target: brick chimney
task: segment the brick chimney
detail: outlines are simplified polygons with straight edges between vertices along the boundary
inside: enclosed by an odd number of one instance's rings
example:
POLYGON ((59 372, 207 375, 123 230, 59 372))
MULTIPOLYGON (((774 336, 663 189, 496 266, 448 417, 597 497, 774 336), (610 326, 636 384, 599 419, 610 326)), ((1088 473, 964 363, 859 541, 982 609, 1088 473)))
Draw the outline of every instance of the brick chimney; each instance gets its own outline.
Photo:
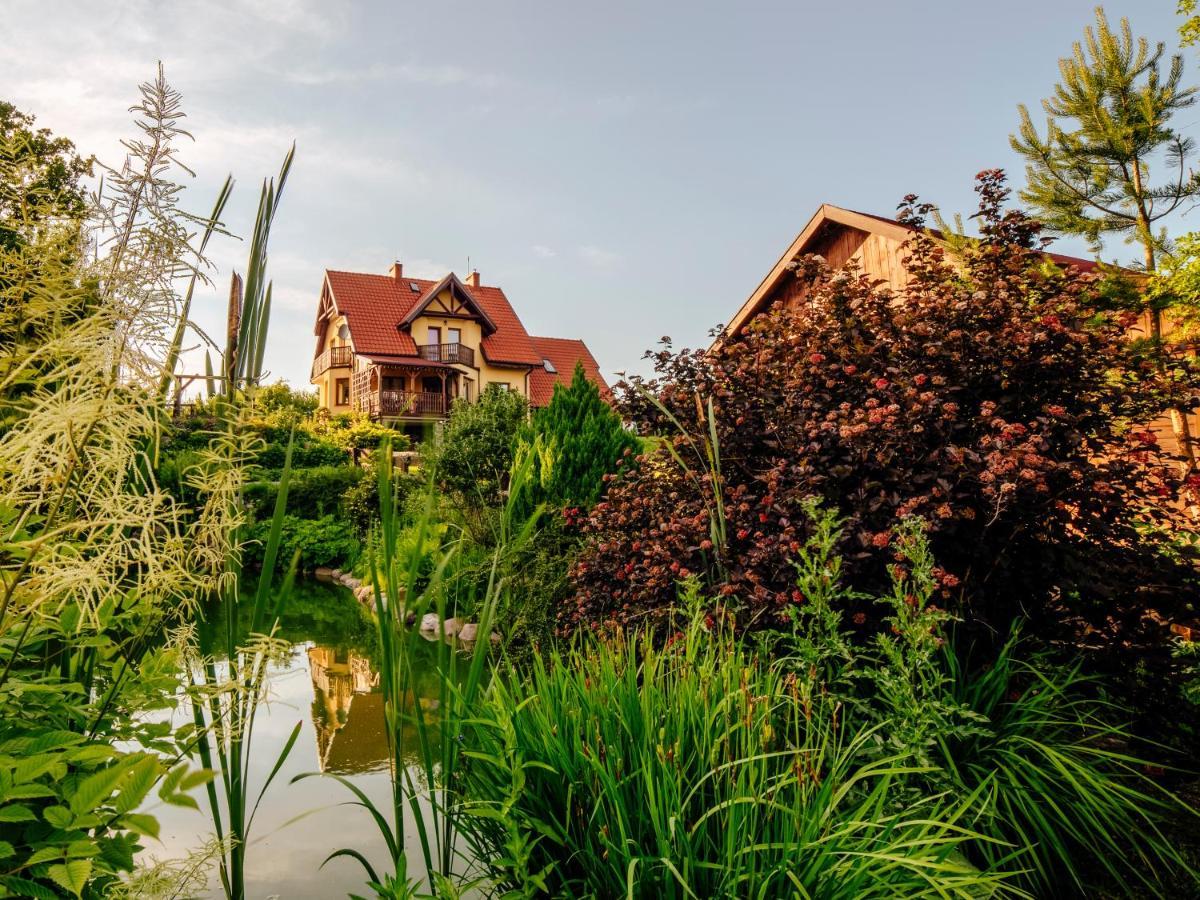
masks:
POLYGON ((401 281, 403 268, 401 262, 395 261, 391 266, 388 273, 397 281, 401 281))
POLYGON ((480 285, 480 276, 478 270, 473 270, 467 278, 466 283, 470 288, 478 288, 480 285))

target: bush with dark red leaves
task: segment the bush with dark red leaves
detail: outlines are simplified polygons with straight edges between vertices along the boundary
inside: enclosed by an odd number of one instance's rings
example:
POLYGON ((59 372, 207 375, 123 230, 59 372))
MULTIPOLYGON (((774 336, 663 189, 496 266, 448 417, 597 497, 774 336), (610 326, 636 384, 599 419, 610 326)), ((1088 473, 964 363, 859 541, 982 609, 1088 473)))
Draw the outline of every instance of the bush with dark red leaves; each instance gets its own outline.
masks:
MULTIPOLYGON (((848 583, 865 591, 883 588, 893 559, 892 533, 907 516, 926 520, 943 600, 962 615, 997 625, 1020 614, 1115 631, 1156 607, 1168 616, 1194 580, 1195 562, 1174 542, 1186 481, 1143 426, 1167 406, 1160 374, 1125 338, 1130 314, 1103 308, 1104 276, 1052 265, 1035 221, 1004 206, 1008 195, 1000 171, 978 176, 980 240, 947 245, 923 230, 908 243, 908 289, 894 293, 853 270, 832 271, 818 256, 794 264, 803 300, 759 315, 744 332, 709 351, 651 353, 658 376, 621 385, 625 414, 665 442, 613 480, 586 522, 587 544, 574 569, 576 598, 563 612, 564 626, 653 621, 670 613, 680 580, 696 574, 742 627, 770 627, 785 621, 788 604, 804 603, 792 563, 812 527, 802 507, 811 496, 847 519, 842 550, 848 583)), ((901 207, 902 219, 919 226, 930 210, 909 197, 901 207)), ((846 611, 851 621, 869 627, 875 613, 866 607, 846 611)))

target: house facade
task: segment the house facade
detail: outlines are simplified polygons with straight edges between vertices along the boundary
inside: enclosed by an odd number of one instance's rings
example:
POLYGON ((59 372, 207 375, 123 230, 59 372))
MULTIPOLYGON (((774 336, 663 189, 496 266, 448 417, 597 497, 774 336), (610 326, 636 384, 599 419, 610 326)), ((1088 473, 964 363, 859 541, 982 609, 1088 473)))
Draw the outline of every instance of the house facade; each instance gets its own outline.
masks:
POLYGON ((406 277, 397 261, 386 275, 327 270, 321 289, 314 330, 316 342, 310 382, 317 388, 319 407, 333 413, 358 412, 417 431, 426 424, 445 418, 455 399, 473 401, 490 386, 520 393, 536 407, 549 403, 555 383, 570 381, 577 363, 582 363, 589 378, 607 395, 609 390, 593 357, 583 341, 530 336, 501 288, 482 284, 477 270, 463 280, 451 272, 439 281, 406 277))
MULTIPOLYGON (((759 313, 776 304, 795 304, 803 301, 807 286, 788 271, 790 264, 801 257, 816 254, 823 256, 831 267, 837 268, 852 264, 861 272, 894 291, 903 290, 909 280, 905 264, 906 244, 914 235, 916 228, 894 220, 825 204, 821 206, 732 318, 726 329, 726 336, 736 335, 759 313)), ((1163 417, 1150 424, 1161 446, 1168 452, 1175 453, 1179 448, 1169 417, 1163 417)), ((1059 265, 1090 273, 1098 267, 1094 260, 1047 252, 1046 256, 1059 265)), ((1148 318, 1132 330, 1131 337, 1142 337, 1149 332, 1148 318)), ((1190 416, 1190 434, 1200 434, 1200 417, 1190 416)))

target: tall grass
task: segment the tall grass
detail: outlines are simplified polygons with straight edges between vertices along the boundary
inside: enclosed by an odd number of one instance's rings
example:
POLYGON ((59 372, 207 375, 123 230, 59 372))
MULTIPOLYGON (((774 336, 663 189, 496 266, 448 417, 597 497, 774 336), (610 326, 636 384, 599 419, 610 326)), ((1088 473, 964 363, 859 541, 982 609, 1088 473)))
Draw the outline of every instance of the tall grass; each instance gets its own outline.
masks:
POLYGON ((531 459, 516 462, 500 515, 486 579, 479 596, 463 596, 474 589, 472 581, 450 577, 469 537, 447 537, 438 520, 434 472, 429 472, 421 510, 402 536, 402 512, 395 506, 390 446, 379 451, 377 473, 381 516, 379 536, 369 556, 380 651, 379 672, 391 766, 391 808, 379 808, 358 786, 340 776, 328 775, 342 783, 378 827, 388 854, 389 872, 379 872, 357 848, 340 848, 327 858, 349 857, 362 863, 371 887, 380 897, 456 896, 474 884, 459 844, 463 813, 457 788, 464 762, 463 734, 477 707, 479 694, 490 672, 491 634, 502 625, 495 618, 508 589, 507 559, 531 536, 542 510, 529 511, 522 501, 531 469, 531 459), (437 640, 437 695, 423 705, 417 687, 428 682, 428 673, 414 669, 412 660, 429 658, 413 651, 418 642, 426 641, 419 625, 428 614, 436 617, 439 638, 446 638, 446 621, 459 609, 474 609, 479 638, 465 652, 449 640, 437 640), (411 836, 418 843, 423 874, 412 869, 405 849, 411 836), (425 550, 436 545, 431 567, 425 550), (416 552, 398 553, 402 547, 416 548, 416 552), (425 709, 428 705, 437 711, 432 717, 425 709))
POLYGON ((221 573, 215 578, 218 614, 224 618, 219 648, 203 648, 210 651, 193 667, 192 714, 198 735, 197 752, 205 768, 218 772, 220 780, 207 784, 208 806, 221 852, 219 866, 221 885, 230 900, 245 898, 246 853, 256 810, 295 743, 302 725, 298 720, 261 787, 250 784, 254 722, 263 697, 268 666, 280 648, 274 634, 295 573, 297 559, 292 559, 281 584, 276 583, 293 448, 289 443, 260 569, 252 591, 243 572, 245 487, 254 440, 242 426, 261 376, 272 289, 265 275, 268 235, 292 162, 294 148, 286 156, 277 179, 264 181, 253 235, 244 297, 237 277, 230 305, 228 342, 224 351, 220 394, 215 400, 217 430, 187 478, 205 502, 197 517, 211 536, 206 562, 221 573), (249 621, 249 639, 244 639, 239 625, 244 619, 249 621))
MULTIPOLYGON (((1038 654, 1023 660, 1015 633, 989 666, 972 671, 952 652, 945 655, 950 698, 987 724, 971 733, 939 739, 940 759, 952 783, 965 791, 980 790, 978 807, 970 815, 972 828, 1025 849, 1015 878, 1037 896, 1088 895, 1101 873, 1113 892, 1162 895, 1173 876, 1189 871, 1165 827, 1173 818, 1196 825, 1196 814, 1146 774, 1158 768, 1143 754, 1148 748, 1118 723, 1128 718, 1126 711, 1097 697, 1100 686, 1082 673, 1079 665, 1061 666, 1038 654)), ((996 861, 994 842, 968 845, 968 853, 983 864, 996 861)), ((1200 890, 1195 874, 1190 878, 1194 890, 1200 890)))
POLYGON ((581 639, 574 647, 534 660, 530 671, 503 670, 484 694, 467 736, 469 765, 462 771, 467 830, 476 851, 511 896, 711 898, 976 896, 1005 888, 1004 876, 968 864, 960 849, 968 841, 993 842, 961 825, 977 797, 935 796, 898 806, 892 788, 924 770, 900 756, 872 755, 877 730, 847 722, 842 705, 800 684, 801 676, 755 654, 697 610, 682 631, 664 645, 645 635, 581 639))

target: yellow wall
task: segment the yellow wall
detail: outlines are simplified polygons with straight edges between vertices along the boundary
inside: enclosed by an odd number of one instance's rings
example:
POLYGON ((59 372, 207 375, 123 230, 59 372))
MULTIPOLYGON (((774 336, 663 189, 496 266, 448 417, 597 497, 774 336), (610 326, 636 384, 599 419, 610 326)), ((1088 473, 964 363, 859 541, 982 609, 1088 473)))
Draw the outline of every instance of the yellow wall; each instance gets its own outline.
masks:
MULTIPOLYGON (((350 403, 336 404, 336 381, 341 378, 350 379, 352 369, 344 367, 328 369, 310 381, 317 388, 319 407, 326 409, 333 413, 342 413, 351 411, 350 403)), ((353 344, 348 340, 343 341, 337 334, 346 320, 344 316, 339 316, 328 322, 321 352, 332 347, 353 344)))

